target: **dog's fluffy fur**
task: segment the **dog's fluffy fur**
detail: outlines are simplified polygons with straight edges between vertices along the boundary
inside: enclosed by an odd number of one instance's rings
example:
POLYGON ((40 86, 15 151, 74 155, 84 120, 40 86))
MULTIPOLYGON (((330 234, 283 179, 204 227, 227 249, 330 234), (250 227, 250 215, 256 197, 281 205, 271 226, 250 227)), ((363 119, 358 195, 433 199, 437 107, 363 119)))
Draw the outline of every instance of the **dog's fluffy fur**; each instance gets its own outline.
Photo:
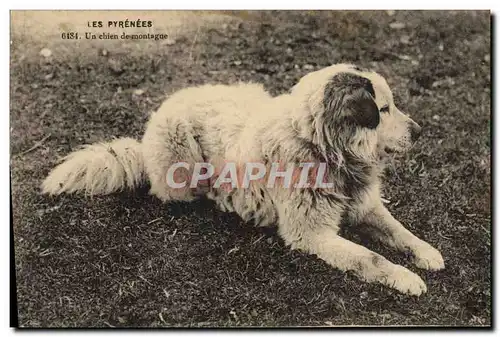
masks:
POLYGON ((328 181, 335 183, 331 189, 286 189, 281 187, 269 188, 263 183, 256 182, 247 187, 232 190, 212 189, 206 192, 207 197, 214 200, 222 210, 236 212, 245 220, 261 225, 277 224, 279 235, 293 248, 315 254, 333 266, 345 271, 350 270, 366 281, 378 281, 402 292, 418 296, 426 291, 426 285, 420 277, 406 268, 392 263, 382 256, 339 236, 339 225, 342 220, 367 224, 375 238, 399 250, 411 253, 417 266, 424 269, 437 270, 444 268, 443 258, 437 250, 415 236, 391 215, 381 202, 380 189, 381 159, 387 151, 402 152, 409 150, 421 128, 394 105, 392 93, 382 76, 347 64, 338 64, 307 74, 294 86, 289 94, 272 97, 259 84, 208 85, 180 90, 165 101, 158 111, 152 115, 141 142, 128 138, 88 146, 65 157, 64 162, 54 169, 42 185, 43 193, 56 194, 80 191, 90 195, 107 194, 125 188, 134 188, 148 178, 152 193, 164 201, 175 200, 189 201, 198 196, 192 188, 172 189, 166 183, 167 169, 176 162, 198 163, 222 160, 240 163, 252 161, 294 163, 315 161, 328 163, 328 181))

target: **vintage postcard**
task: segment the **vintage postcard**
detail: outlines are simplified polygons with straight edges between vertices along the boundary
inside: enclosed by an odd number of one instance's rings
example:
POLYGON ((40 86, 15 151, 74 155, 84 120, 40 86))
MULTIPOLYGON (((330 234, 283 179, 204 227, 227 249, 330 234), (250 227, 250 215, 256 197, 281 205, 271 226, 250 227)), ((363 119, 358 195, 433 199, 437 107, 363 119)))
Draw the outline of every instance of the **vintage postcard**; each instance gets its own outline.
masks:
POLYGON ((83 327, 109 328, 234 327, 468 326, 491 327, 491 25, 490 11, 159 11, 16 11, 10 12, 10 156, 12 217, 11 326, 27 328, 83 327))

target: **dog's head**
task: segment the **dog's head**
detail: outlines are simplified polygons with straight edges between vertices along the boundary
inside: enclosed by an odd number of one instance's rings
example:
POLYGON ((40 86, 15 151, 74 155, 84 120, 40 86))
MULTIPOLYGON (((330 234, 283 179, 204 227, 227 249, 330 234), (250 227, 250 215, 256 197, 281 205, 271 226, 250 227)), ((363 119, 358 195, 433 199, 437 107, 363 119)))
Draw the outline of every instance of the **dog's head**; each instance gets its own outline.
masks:
POLYGON ((299 100, 301 114, 301 134, 325 149, 331 147, 349 151, 356 155, 380 155, 389 152, 404 152, 409 150, 420 134, 421 127, 408 116, 400 111, 394 104, 392 93, 385 79, 377 73, 363 70, 355 66, 347 64, 338 64, 308 74, 300 79, 298 83, 291 89, 291 95, 299 100))

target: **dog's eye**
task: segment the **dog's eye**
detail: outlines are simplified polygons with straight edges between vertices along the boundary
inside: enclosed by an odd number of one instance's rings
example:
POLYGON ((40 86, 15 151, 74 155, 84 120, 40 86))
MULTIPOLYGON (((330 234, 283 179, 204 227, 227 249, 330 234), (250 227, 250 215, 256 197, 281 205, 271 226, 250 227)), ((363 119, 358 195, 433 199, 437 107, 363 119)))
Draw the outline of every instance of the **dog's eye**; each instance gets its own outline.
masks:
POLYGON ((390 106, 387 105, 383 106, 380 110, 381 113, 385 113, 389 112, 389 107, 390 106))

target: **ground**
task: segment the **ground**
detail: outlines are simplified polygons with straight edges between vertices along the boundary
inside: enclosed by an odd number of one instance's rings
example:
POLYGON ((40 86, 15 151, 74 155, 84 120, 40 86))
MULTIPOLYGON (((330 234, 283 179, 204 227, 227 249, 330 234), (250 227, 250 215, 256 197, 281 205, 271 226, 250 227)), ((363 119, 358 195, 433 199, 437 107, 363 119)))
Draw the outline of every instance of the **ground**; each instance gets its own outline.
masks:
MULTIPOLYGON (((29 32, 31 20, 12 19, 10 115, 12 208, 19 325, 24 327, 189 326, 201 327, 230 326, 402 325, 490 326, 491 320, 490 95, 490 12, 294 12, 235 12, 195 14, 195 18, 180 18, 189 24, 168 41, 129 42, 120 45, 114 41, 62 41, 41 29, 57 21, 57 16, 29 32), (210 202, 200 201, 190 204, 164 204, 148 194, 147 185, 142 190, 89 199, 81 196, 44 197, 38 186, 57 160, 80 145, 122 136, 141 137, 147 117, 170 93, 187 86, 206 83, 262 82, 274 95, 287 91, 304 73, 338 62, 350 62, 382 72, 393 89, 397 104, 423 126, 422 138, 411 152, 395 159, 386 172, 384 194, 391 212, 414 233, 441 250, 447 269, 436 273, 415 269, 404 256, 362 238, 348 230, 344 234, 418 273, 427 283, 428 293, 418 298, 406 296, 381 285, 363 283, 352 275, 335 270, 314 256, 288 249, 274 230, 254 228, 234 215, 218 212, 210 202), (39 55, 43 47, 51 50, 52 54, 39 55)), ((58 31, 76 28, 69 23, 58 31)), ((72 21, 85 25, 88 18, 72 21)))

